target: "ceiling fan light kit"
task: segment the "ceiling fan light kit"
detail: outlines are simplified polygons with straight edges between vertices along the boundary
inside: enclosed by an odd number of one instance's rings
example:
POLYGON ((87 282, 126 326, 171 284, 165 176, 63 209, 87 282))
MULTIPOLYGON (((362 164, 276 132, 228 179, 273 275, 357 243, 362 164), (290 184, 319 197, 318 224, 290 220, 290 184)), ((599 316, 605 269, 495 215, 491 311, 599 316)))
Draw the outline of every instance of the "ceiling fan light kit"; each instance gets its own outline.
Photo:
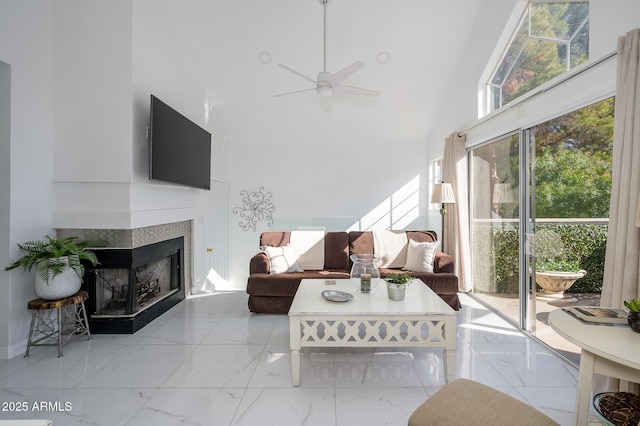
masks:
POLYGON ((317 88, 317 92, 320 97, 330 97, 332 94, 332 90, 330 87, 324 86, 320 86, 317 88))
POLYGON ((319 72, 316 81, 308 76, 284 64, 279 64, 278 66, 314 84, 315 88, 301 90, 274 95, 274 97, 285 96, 315 90, 320 97, 331 97, 334 91, 341 93, 374 97, 378 96, 380 92, 373 90, 356 87, 342 84, 342 82, 364 66, 363 62, 357 61, 352 64, 333 74, 327 71, 326 66, 326 7, 330 0, 318 0, 323 7, 324 14, 323 31, 323 71, 319 72))

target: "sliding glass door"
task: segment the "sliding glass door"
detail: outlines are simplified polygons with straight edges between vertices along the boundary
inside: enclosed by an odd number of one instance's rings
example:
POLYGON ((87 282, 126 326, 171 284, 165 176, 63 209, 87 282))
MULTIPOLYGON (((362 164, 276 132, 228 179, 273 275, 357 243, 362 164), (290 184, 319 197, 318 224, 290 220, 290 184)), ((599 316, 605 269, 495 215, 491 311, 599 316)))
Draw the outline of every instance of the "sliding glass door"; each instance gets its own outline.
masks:
POLYGON ((520 172, 522 159, 519 133, 513 133, 474 149, 470 154, 470 191, 472 195, 471 216, 473 292, 482 296, 484 301, 511 318, 515 322, 520 323, 520 296, 521 292, 520 275, 521 266, 520 261, 520 172))
POLYGON ((558 346, 561 342, 549 328, 546 319, 550 310, 565 306, 599 304, 604 264, 611 184, 611 162, 613 123, 613 99, 608 99, 532 127, 518 131, 474 148, 469 152, 471 199, 471 219, 474 293, 482 300, 515 322, 523 329, 531 332, 552 346, 558 346), (579 277, 571 283, 547 284, 554 272, 570 272, 579 277))

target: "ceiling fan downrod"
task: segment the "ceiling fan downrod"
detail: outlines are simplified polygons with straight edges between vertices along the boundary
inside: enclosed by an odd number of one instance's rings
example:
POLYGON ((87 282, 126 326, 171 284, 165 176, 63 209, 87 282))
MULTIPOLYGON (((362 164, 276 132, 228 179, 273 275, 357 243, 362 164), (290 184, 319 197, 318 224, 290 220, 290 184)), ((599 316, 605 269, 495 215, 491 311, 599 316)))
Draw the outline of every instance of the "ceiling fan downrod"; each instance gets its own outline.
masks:
POLYGON ((319 0, 321 5, 323 6, 323 71, 327 73, 326 60, 326 51, 327 53, 326 44, 327 40, 326 36, 327 28, 327 6, 330 0, 319 0))

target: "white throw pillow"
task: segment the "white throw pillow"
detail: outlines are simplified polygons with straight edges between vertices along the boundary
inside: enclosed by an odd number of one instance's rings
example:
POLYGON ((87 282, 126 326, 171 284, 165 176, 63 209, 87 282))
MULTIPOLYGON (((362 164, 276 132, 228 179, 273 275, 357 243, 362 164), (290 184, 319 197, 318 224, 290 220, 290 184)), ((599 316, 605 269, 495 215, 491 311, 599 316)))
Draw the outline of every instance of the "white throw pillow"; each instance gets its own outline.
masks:
POLYGON ((289 244, 298 255, 297 262, 301 269, 306 270, 324 270, 324 255, 325 247, 324 243, 325 231, 299 231, 295 230, 291 232, 289 244))
POLYGON ((414 272, 427 272, 432 273, 434 270, 434 262, 435 254, 440 245, 440 241, 434 242, 416 242, 415 240, 409 239, 407 254, 407 260, 403 269, 414 272))
POLYGON ((378 268, 401 268, 406 264, 407 254, 407 235, 405 231, 373 230, 374 253, 378 262, 378 268))
POLYGON ((267 246, 263 248, 263 250, 269 259, 270 263, 270 274, 279 274, 289 272, 303 272, 303 271, 296 262, 298 256, 292 248, 288 245, 279 247, 267 246))

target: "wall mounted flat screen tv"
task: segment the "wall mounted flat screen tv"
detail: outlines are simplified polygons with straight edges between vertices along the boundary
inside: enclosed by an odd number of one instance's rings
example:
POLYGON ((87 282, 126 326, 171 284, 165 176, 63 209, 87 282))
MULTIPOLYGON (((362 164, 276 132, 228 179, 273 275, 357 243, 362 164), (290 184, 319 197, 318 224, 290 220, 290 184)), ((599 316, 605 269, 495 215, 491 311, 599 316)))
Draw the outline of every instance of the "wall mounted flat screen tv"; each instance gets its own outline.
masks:
POLYGON ((151 94, 150 123, 150 179, 180 184, 201 189, 210 189, 211 162, 211 134, 178 112, 156 97, 151 94))

